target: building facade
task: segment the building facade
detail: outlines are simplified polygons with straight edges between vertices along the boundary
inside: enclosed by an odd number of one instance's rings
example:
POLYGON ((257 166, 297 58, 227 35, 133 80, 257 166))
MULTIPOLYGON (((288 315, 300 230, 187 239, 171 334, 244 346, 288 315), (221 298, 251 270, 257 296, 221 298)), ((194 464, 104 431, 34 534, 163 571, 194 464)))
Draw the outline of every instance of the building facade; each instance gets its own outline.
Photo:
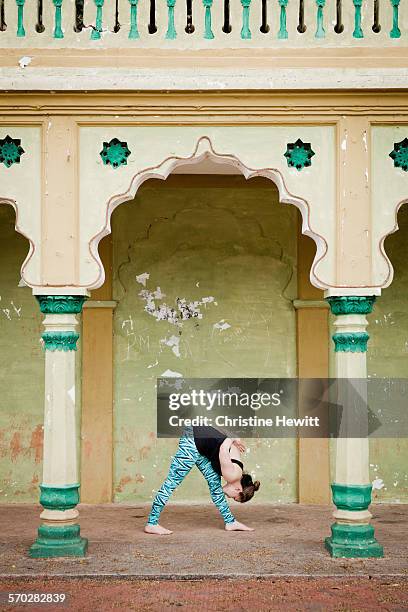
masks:
MULTIPOLYGON (((2 376, 1 445, 2 501, 42 503, 40 534, 30 551, 31 556, 85 555, 87 541, 79 534, 78 500, 88 503, 150 501, 165 475, 175 442, 155 438, 155 379, 163 374, 196 377, 406 377, 408 372, 408 284, 406 268, 408 177, 408 5, 398 0, 316 0, 167 1, 141 0, 55 0, 51 3, 4 0, 0 3, 0 184, 2 376), (180 302, 194 305, 198 317, 179 318, 180 302), (160 315, 167 306, 177 313, 173 321, 160 315)), ((335 504, 334 523, 326 545, 332 556, 382 556, 367 510, 372 500, 402 502, 408 498, 407 445, 405 439, 355 439, 329 440, 264 440, 251 444, 251 465, 262 483, 260 501, 335 504)), ((201 479, 191 476, 191 483, 176 495, 180 501, 205 501, 208 497, 201 479)))

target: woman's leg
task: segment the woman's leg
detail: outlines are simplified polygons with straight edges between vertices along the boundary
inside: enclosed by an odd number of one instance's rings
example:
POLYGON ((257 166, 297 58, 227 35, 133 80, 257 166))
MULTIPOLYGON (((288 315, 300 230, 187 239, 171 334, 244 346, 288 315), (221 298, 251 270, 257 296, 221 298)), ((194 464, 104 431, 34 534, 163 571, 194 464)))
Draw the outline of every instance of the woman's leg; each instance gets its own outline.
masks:
POLYGON ((209 488, 212 500, 220 512, 225 524, 235 523, 235 519, 231 512, 225 497, 221 484, 221 478, 215 471, 212 466, 210 461, 205 457, 200 455, 195 463, 207 481, 209 488))
POLYGON ((148 525, 158 525, 160 514, 173 492, 180 484, 190 471, 195 464, 199 455, 194 442, 194 438, 190 435, 183 435, 180 439, 178 450, 173 457, 170 467, 168 476, 157 493, 152 505, 152 508, 148 518, 148 525))

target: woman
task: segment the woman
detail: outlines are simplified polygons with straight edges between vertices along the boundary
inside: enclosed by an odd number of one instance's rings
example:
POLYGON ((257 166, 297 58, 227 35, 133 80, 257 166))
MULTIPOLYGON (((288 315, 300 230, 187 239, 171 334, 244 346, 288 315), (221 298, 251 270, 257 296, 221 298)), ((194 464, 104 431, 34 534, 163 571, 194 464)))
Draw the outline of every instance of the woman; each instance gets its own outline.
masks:
POLYGON ((251 475, 243 473, 243 465, 240 459, 240 453, 245 450, 245 445, 238 439, 229 438, 217 430, 211 427, 195 427, 186 429, 180 439, 179 447, 173 458, 167 478, 155 497, 144 531, 149 534, 162 535, 168 535, 173 532, 159 525, 159 517, 168 500, 173 492, 182 482, 195 464, 206 479, 209 487, 211 497, 221 514, 227 531, 252 531, 254 530, 235 520, 226 501, 225 496, 232 498, 242 503, 250 500, 258 489, 260 485, 259 481, 253 482, 251 475), (225 487, 221 487, 221 474, 226 481, 225 487))

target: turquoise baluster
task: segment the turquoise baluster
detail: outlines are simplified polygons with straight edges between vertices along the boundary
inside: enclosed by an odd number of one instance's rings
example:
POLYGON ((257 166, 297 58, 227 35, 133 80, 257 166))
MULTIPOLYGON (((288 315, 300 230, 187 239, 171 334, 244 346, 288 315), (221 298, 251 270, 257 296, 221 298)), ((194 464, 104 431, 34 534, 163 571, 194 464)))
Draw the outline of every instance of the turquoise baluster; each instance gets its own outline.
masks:
POLYGON ((353 0, 354 5, 355 9, 355 26, 353 34, 354 39, 355 38, 363 38, 364 36, 361 26, 361 14, 362 0, 353 0))
POLYGON ((250 11, 251 0, 241 0, 241 2, 243 9, 243 23, 241 31, 241 38, 244 39, 251 39, 252 37, 249 25, 249 21, 250 11))
POLYGON ((323 10, 325 6, 326 2, 326 0, 316 0, 317 8, 317 27, 315 35, 315 38, 324 38, 326 34, 324 27, 323 10))
POLYGON ((23 21, 23 16, 24 6, 25 0, 16 0, 16 2, 18 9, 18 20, 17 33, 17 37, 24 37, 25 35, 25 31, 23 21))
POLYGON ((393 26, 391 31, 390 32, 390 37, 393 38, 400 38, 401 36, 401 32, 399 26, 399 8, 400 0, 391 0, 391 2, 393 9, 393 26))
POLYGON ((93 40, 97 40, 101 38, 102 24, 102 8, 104 4, 104 0, 94 0, 95 4, 97 8, 95 28, 92 29, 91 36, 90 38, 93 40))
POLYGON ((288 4, 288 0, 279 0, 280 10, 280 28, 278 34, 278 38, 281 39, 287 39, 288 37, 288 33, 286 25, 286 8, 288 4))
POLYGON ((137 39, 140 37, 137 24, 137 17, 138 1, 140 0, 129 0, 131 6, 131 10, 130 19, 131 25, 128 37, 130 39, 137 39))
POLYGON ((53 3, 55 7, 55 26, 53 35, 55 39, 60 39, 64 38, 64 35, 62 29, 62 0, 53 0, 53 3))
POLYGON ((212 29, 212 22, 211 9, 213 4, 213 0, 203 0, 203 5, 205 8, 205 27, 204 38, 207 39, 214 39, 214 35, 212 29))
POLYGON ((177 36, 175 25, 174 8, 175 8, 176 0, 167 0, 168 12, 168 29, 166 35, 166 39, 175 39, 177 36))

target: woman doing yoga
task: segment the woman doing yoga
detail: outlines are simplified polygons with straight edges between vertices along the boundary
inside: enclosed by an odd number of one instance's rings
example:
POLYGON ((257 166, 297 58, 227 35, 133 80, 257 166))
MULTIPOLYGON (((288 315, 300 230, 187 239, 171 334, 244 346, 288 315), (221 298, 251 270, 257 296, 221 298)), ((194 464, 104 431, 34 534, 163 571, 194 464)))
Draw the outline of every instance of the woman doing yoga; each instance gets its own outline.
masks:
POLYGON ((159 525, 159 518, 162 511, 173 492, 182 482, 195 464, 208 482, 211 497, 221 514, 227 531, 252 531, 252 529, 235 520, 226 501, 225 496, 232 498, 239 502, 243 503, 250 500, 258 489, 260 485, 259 481, 253 482, 251 476, 243 472, 243 465, 240 459, 240 453, 245 450, 245 445, 238 439, 228 437, 212 427, 195 427, 186 429, 180 439, 179 446, 172 460, 167 478, 157 493, 152 506, 145 529, 145 533, 160 535, 168 535, 173 532, 159 525), (221 476, 225 479, 226 483, 222 488, 221 481, 221 476))

